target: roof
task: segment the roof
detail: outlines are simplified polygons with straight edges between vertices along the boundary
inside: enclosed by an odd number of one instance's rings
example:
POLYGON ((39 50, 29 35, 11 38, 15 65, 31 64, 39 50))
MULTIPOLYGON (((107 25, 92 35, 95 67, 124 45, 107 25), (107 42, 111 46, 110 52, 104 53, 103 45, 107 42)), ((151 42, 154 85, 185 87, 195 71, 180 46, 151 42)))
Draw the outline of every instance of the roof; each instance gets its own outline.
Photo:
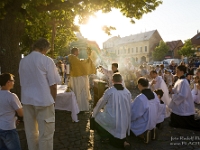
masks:
POLYGON ((183 46, 183 42, 180 40, 176 40, 178 41, 174 41, 166 42, 166 43, 171 51, 172 51, 179 47, 183 46))
POLYGON ((192 38, 191 39, 192 44, 197 46, 200 45, 200 32, 199 32, 192 38))
MULTIPOLYGON (((142 33, 132 35, 123 37, 121 39, 120 37, 116 38, 114 42, 117 44, 121 44, 130 43, 144 41, 149 40, 156 31, 157 33, 157 30, 152 30, 154 31, 150 31, 142 33)), ((105 42, 111 41, 109 40, 112 39, 113 41, 113 37, 109 39, 105 42)))

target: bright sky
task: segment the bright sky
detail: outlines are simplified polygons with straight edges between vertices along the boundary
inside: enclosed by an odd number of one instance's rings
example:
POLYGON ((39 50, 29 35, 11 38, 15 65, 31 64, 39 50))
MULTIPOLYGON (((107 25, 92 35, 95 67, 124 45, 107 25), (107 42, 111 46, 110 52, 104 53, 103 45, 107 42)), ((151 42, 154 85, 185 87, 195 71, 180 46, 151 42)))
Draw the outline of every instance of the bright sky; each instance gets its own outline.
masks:
POLYGON ((200 5, 200 0, 163 0, 163 4, 157 7, 153 12, 146 14, 139 20, 135 20, 135 24, 130 23, 130 19, 123 16, 120 11, 115 9, 111 12, 106 14, 102 14, 101 12, 96 13, 96 18, 91 17, 89 21, 86 25, 81 25, 80 29, 83 36, 89 40, 92 40, 97 42, 100 48, 104 47, 103 46, 103 42, 109 38, 113 36, 119 35, 122 37, 147 31, 155 30, 157 29, 164 41, 172 41, 181 39, 184 43, 184 40, 191 38, 196 34, 198 29, 200 32, 200 23, 199 19, 200 13, 199 9, 200 5), (116 30, 112 31, 112 35, 110 37, 101 30, 104 25, 116 27, 116 30))

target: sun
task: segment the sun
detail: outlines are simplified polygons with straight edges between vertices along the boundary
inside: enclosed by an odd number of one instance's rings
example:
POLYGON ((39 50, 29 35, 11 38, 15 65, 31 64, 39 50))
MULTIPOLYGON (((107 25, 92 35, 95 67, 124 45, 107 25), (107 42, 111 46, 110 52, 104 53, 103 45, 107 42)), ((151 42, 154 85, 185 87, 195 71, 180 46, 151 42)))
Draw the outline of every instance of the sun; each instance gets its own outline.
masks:
POLYGON ((91 16, 89 19, 87 24, 81 25, 80 26, 80 31, 83 36, 89 40, 96 41, 100 48, 102 47, 102 43, 107 40, 107 39, 111 37, 109 36, 103 31, 103 27, 106 26, 114 26, 115 28, 116 22, 114 21, 114 17, 116 17, 116 14, 114 10, 112 13, 109 13, 105 14, 100 11, 96 13, 95 12, 95 16, 91 16))
POLYGON ((99 41, 106 40, 104 39, 108 36, 103 32, 102 28, 104 25, 104 19, 103 21, 100 17, 96 16, 98 17, 90 17, 88 23, 84 25, 82 25, 80 26, 80 30, 82 35, 89 40, 94 40, 92 41, 101 42, 99 41))

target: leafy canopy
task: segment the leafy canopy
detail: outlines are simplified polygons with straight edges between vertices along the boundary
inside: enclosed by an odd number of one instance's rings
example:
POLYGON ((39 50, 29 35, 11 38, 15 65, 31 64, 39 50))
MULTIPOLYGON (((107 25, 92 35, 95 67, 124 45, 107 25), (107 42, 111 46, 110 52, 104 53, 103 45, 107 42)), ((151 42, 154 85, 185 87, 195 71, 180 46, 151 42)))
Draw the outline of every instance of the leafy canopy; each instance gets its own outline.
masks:
POLYGON ((184 46, 178 51, 179 54, 184 56, 187 57, 192 56, 195 52, 195 51, 191 49, 193 49, 193 45, 192 44, 191 39, 187 39, 189 40, 185 40, 184 46))
POLYGON ((163 60, 164 56, 168 53, 169 49, 169 48, 165 42, 164 41, 160 41, 159 45, 157 46, 153 52, 153 59, 156 60, 160 61, 163 60))
MULTIPOLYGON (((50 40, 55 38, 54 42, 55 46, 54 48, 58 51, 63 49, 71 41, 75 40, 74 32, 79 31, 79 27, 74 23, 77 16, 80 23, 86 23, 89 16, 94 15, 94 13, 100 10, 105 13, 110 12, 114 8, 119 9, 124 16, 130 18, 131 22, 134 23, 134 19, 140 19, 143 14, 151 12, 156 9, 156 7, 163 2, 160 0, 0 0, 0 21, 4 19, 10 15, 16 16, 16 21, 20 21, 24 27, 24 32, 20 44, 21 52, 25 53, 30 50, 31 45, 34 41, 40 37, 44 37, 50 40)), ((110 34, 110 30, 115 30, 115 27, 108 27, 106 26, 102 29, 108 34, 110 34)))

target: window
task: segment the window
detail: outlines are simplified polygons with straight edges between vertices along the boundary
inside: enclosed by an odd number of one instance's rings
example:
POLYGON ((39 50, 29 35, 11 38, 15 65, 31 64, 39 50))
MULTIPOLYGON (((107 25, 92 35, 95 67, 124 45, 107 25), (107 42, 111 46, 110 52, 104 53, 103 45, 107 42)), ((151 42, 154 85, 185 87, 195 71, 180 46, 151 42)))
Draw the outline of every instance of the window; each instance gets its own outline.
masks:
POLYGON ((136 47, 136 53, 138 53, 138 47, 136 47))
POLYGON ((132 48, 132 53, 134 53, 134 48, 132 48))
POLYGON ((120 50, 118 48, 118 54, 120 54, 120 50))
POLYGON ((128 48, 128 53, 130 53, 130 48, 128 48))
POLYGON ((140 47, 140 52, 142 52, 142 47, 140 47))
POLYGON ((126 54, 126 48, 124 51, 124 54, 126 54))
POLYGON ((147 46, 145 46, 145 52, 147 52, 147 46))

